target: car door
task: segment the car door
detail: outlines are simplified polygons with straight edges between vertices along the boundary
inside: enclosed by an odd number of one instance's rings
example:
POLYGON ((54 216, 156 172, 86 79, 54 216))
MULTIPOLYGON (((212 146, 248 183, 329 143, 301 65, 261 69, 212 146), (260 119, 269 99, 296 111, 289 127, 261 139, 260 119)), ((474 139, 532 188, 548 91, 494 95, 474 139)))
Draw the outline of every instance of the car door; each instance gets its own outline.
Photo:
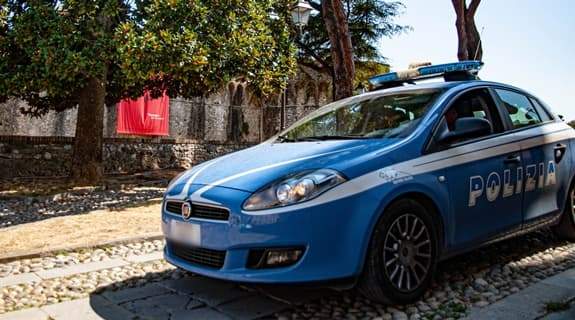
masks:
POLYGON ((515 133, 520 139, 521 155, 524 167, 524 175, 523 218, 525 226, 538 223, 556 213, 562 208, 568 187, 571 162, 568 137, 562 138, 562 128, 557 126, 553 118, 537 100, 519 92, 500 88, 495 91, 509 118, 515 133))
POLYGON ((519 147, 513 143, 513 135, 506 134, 500 112, 488 89, 476 89, 465 93, 456 98, 447 109, 439 126, 450 126, 449 122, 455 117, 476 117, 485 119, 491 122, 494 132, 485 136, 447 146, 438 146, 443 150, 438 153, 444 155, 446 167, 444 171, 450 194, 451 235, 451 242, 454 249, 469 247, 472 243, 481 242, 504 231, 521 227, 522 220, 521 203, 521 195, 516 193, 516 179, 518 170, 521 166, 520 151, 519 147))

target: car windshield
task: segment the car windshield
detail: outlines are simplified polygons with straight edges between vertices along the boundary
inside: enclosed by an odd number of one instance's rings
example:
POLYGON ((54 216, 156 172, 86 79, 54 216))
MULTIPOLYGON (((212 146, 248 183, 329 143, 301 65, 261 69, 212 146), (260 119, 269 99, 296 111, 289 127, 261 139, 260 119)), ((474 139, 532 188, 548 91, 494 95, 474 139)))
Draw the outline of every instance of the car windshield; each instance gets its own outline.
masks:
POLYGON ((440 89, 422 89, 368 98, 362 97, 335 103, 320 109, 296 124, 281 134, 278 140, 282 142, 290 142, 324 140, 368 139, 373 138, 403 138, 410 134, 417 126, 431 104, 444 91, 440 89))

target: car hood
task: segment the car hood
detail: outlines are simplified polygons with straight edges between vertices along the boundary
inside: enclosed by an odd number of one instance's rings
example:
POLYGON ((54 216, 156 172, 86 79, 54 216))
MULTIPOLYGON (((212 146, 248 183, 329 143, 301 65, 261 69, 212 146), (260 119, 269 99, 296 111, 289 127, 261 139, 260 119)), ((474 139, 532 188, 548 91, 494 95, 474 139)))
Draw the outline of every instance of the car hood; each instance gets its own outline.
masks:
POLYGON ((369 170, 371 166, 365 161, 375 157, 381 149, 398 140, 392 139, 380 139, 376 140, 356 140, 286 143, 264 143, 254 147, 223 156, 204 163, 187 171, 172 183, 171 189, 182 189, 184 185, 194 184, 199 185, 226 187, 250 192, 254 192, 268 184, 291 174, 307 170, 327 168, 337 170, 350 178, 362 173, 353 167, 360 163, 365 170, 369 170))

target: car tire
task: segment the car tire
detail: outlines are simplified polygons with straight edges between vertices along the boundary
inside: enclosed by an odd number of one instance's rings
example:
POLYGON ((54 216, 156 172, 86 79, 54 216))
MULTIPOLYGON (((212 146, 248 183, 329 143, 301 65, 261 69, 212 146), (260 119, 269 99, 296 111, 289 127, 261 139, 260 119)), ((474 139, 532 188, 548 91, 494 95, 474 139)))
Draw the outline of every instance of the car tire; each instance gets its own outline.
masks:
POLYGON ((414 302, 421 298, 430 285, 437 264, 438 248, 438 233, 431 215, 425 207, 418 202, 411 199, 402 199, 395 202, 385 211, 375 227, 370 243, 363 272, 358 283, 358 290, 369 299, 386 304, 406 304, 414 302))
POLYGON ((572 186, 569 191, 569 193, 566 201, 565 208, 558 224, 552 228, 555 234, 561 239, 570 241, 575 242, 575 188, 572 186))

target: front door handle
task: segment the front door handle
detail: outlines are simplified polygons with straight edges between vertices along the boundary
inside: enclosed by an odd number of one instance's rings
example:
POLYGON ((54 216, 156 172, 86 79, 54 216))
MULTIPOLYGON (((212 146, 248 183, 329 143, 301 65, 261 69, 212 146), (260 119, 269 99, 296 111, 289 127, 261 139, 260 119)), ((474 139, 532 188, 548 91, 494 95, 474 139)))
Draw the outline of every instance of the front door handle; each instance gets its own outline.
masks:
POLYGON ((521 162, 521 157, 518 155, 509 155, 504 161, 505 164, 520 164, 521 162))
POLYGON ((554 148, 554 154, 555 162, 558 163, 562 160, 566 152, 567 146, 564 144, 557 144, 554 148))

